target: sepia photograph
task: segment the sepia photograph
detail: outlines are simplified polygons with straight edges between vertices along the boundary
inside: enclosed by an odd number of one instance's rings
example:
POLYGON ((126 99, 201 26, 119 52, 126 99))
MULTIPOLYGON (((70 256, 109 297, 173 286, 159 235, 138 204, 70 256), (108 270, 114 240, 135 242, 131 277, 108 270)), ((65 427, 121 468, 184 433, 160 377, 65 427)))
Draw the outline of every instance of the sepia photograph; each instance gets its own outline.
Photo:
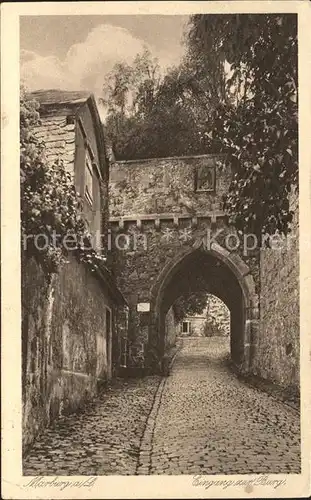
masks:
POLYGON ((146 12, 107 14, 19 15, 19 150, 20 332, 16 332, 20 343, 20 362, 21 434, 21 465, 24 484, 40 498, 45 486, 70 494, 66 478, 80 476, 72 485, 89 492, 100 476, 189 476, 195 495, 211 495, 210 487, 220 475, 223 496, 230 485, 242 486, 249 495, 255 487, 265 487, 270 497, 286 486, 286 477, 302 474, 301 381, 300 193, 299 117, 298 12, 228 12, 211 12, 203 5, 197 12, 163 14, 146 12))

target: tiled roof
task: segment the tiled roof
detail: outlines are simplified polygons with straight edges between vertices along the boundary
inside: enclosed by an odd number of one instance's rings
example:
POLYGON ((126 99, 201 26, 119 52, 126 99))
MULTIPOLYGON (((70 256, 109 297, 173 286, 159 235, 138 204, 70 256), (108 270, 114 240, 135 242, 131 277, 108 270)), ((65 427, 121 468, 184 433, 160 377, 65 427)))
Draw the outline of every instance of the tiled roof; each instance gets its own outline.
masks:
POLYGON ((76 104, 85 102, 90 96, 92 92, 83 90, 79 91, 66 91, 54 89, 48 90, 38 90, 31 93, 31 96, 38 101, 42 105, 47 104, 45 105, 52 104, 76 104))
POLYGON ((46 145, 45 155, 48 161, 53 161, 59 158, 63 160, 66 167, 69 171, 73 172, 74 166, 75 140, 75 124, 67 124, 66 117, 61 116, 61 117, 56 116, 56 117, 43 118, 40 125, 35 128, 34 132, 37 138, 44 141, 46 145))

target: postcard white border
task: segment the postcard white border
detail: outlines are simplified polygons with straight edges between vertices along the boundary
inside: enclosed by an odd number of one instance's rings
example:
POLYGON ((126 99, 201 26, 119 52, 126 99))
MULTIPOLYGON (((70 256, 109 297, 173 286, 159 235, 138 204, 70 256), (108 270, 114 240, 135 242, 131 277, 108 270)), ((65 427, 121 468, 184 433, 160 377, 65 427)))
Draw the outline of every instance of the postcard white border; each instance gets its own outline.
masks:
MULTIPOLYGON (((311 126, 310 71, 311 53, 310 46, 311 2, 307 0, 297 1, 245 1, 218 2, 75 2, 4 3, 1 7, 1 61, 2 65, 1 80, 2 140, 1 156, 2 164, 1 180, 2 192, 1 200, 2 284, 2 442, 2 489, 4 497, 13 499, 108 498, 282 498, 308 496, 310 492, 310 367, 311 348, 310 343, 311 308, 310 298, 311 262, 310 256, 311 244, 310 231, 311 211, 310 171, 311 161, 310 134, 311 126), (26 488, 31 478, 22 476, 21 455, 21 346, 20 338, 21 320, 20 288, 19 183, 19 16, 42 15, 67 15, 150 14, 185 15, 192 13, 264 13, 283 12, 298 13, 299 39, 299 127, 300 233, 301 383, 302 417, 302 473, 298 475, 271 475, 270 478, 286 479, 286 484, 276 489, 269 487, 255 487, 251 490, 244 487, 232 486, 225 489, 215 485, 207 489, 192 486, 192 476, 100 476, 91 489, 72 487, 62 490, 50 487, 40 488, 26 488)), ((241 479, 254 476, 213 476, 205 478, 216 480, 241 479)), ((74 481, 82 478, 70 476, 69 480, 74 481)))

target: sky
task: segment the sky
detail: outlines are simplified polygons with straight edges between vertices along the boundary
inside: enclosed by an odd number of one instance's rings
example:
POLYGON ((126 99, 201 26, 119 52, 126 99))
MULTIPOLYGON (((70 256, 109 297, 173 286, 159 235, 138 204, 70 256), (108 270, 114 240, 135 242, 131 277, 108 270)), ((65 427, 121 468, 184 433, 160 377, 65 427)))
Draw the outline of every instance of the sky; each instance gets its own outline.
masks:
POLYGON ((182 37, 184 28, 189 16, 140 15, 110 16, 24 16, 20 18, 21 78, 30 90, 47 89, 77 90, 86 89, 100 95, 105 75, 110 71, 116 62, 124 61, 131 63, 137 53, 141 52, 146 45, 158 59, 162 70, 179 62, 183 53, 182 37))

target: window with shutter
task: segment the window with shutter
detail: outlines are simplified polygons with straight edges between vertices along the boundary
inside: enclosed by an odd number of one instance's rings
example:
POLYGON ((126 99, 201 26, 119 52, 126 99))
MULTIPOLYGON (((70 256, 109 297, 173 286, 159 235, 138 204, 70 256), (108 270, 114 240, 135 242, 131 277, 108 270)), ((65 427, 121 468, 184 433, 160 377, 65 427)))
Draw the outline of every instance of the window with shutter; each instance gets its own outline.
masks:
POLYGON ((86 152, 85 169, 85 196, 90 204, 92 205, 93 203, 93 168, 91 159, 89 154, 87 150, 86 152))

